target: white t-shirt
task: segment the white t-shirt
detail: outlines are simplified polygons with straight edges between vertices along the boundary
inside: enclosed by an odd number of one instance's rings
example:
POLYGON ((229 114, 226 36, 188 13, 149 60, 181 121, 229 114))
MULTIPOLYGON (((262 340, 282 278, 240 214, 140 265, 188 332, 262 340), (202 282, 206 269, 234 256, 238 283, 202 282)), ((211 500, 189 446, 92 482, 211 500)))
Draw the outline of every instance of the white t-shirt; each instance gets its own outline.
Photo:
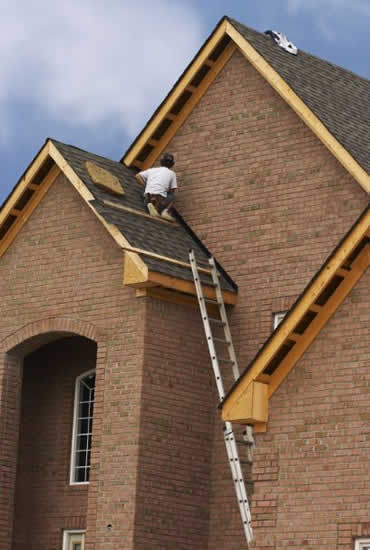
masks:
POLYGON ((157 167, 148 169, 139 173, 146 185, 145 189, 145 193, 158 194, 167 197, 167 193, 171 190, 177 188, 177 181, 175 172, 166 167, 157 167))

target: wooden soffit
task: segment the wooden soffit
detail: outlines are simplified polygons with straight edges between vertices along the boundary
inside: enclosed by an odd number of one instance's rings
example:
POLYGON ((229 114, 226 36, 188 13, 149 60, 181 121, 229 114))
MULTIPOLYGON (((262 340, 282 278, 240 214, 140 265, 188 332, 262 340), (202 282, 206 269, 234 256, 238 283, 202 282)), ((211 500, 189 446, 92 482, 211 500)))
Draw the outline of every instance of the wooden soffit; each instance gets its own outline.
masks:
POLYGON ((299 97, 275 69, 271 66, 233 25, 228 19, 224 18, 212 34, 178 81, 124 156, 121 160, 128 166, 134 166, 140 169, 145 169, 151 167, 163 151, 205 93, 215 78, 223 68, 235 50, 237 48, 262 76, 288 104, 368 194, 370 191, 370 176, 332 134, 314 113, 299 97))
MULTIPOLYGON (((267 341, 248 368, 227 395, 222 405, 222 416, 225 421, 244 423, 251 409, 251 395, 250 385, 257 381, 267 386, 267 397, 271 397, 341 304, 368 268, 370 259, 370 210, 368 206, 363 213, 304 291, 282 322, 267 341)), ((266 427, 259 418, 249 419, 249 423, 255 423, 257 430, 264 431, 266 427)))

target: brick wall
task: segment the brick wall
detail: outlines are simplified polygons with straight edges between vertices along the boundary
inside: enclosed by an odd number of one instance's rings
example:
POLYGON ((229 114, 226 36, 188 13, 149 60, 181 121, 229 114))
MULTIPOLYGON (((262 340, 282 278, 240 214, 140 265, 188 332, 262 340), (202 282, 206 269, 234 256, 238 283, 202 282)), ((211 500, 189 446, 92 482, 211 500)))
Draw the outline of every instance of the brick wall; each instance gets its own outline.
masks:
MULTIPOLYGON (((369 202, 367 195, 313 134, 245 59, 237 51, 166 149, 175 154, 180 188, 178 206, 185 218, 240 286, 239 302, 232 315, 232 329, 241 367, 245 368, 272 330, 272 313, 289 308, 335 246, 369 202)), ((215 424, 213 479, 209 549, 238 548, 245 545, 231 483, 227 480, 228 472, 222 449, 219 425, 215 424)), ((256 437, 261 450, 255 469, 257 480, 269 469, 271 478, 260 485, 254 504, 266 526, 264 545, 274 547, 273 537, 278 500, 271 490, 271 483, 278 483, 277 450, 267 435, 256 437)))
POLYGON ((24 362, 20 432, 16 488, 13 550, 29 550, 31 544, 36 548, 60 549, 62 542, 62 529, 66 527, 86 528, 87 495, 88 486, 71 486, 69 482, 70 470, 70 454, 72 437, 74 396, 76 378, 82 373, 95 368, 96 362, 96 345, 91 341, 77 337, 71 337, 46 345, 27 357, 24 362))
MULTIPOLYGON (((56 336, 74 333, 85 335, 97 342, 97 387, 95 407, 92 468, 87 515, 88 538, 87 549, 101 550, 113 547, 132 548, 133 539, 141 374, 143 351, 143 325, 145 304, 136 300, 134 291, 122 287, 123 255, 117 246, 74 189, 63 177, 59 177, 0 261, 0 292, 1 298, 0 333, 0 383, 2 440, 1 445, 1 476, 2 482, 0 548, 10 550, 14 493, 20 394, 20 358, 56 336), (107 524, 112 524, 112 529, 108 532, 107 524)), ((42 527, 44 539, 38 546, 41 550, 52 550, 49 541, 54 528, 46 522, 42 527)), ((60 496, 59 515, 67 518, 70 501, 67 494, 60 496)), ((62 471, 56 475, 65 478, 65 464, 62 471)), ((82 517, 86 508, 86 503, 80 507, 82 517)), ((64 528, 72 528, 76 526, 65 524, 64 528)))
POLYGON ((198 309, 148 299, 147 307, 140 437, 139 473, 137 491, 136 530, 135 549, 207 549, 211 453, 215 409, 213 395, 215 390, 198 309))

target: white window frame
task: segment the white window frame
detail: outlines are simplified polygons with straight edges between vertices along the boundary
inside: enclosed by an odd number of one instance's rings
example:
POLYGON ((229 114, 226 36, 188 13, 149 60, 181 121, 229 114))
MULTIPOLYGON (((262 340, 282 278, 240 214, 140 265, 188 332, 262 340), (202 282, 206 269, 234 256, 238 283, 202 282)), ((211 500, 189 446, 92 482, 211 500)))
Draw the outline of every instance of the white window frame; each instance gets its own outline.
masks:
POLYGON ((370 538, 368 537, 362 537, 355 540, 355 550, 364 550, 370 548, 370 538))
POLYGON ((82 550, 84 550, 85 539, 85 535, 86 531, 84 530, 64 530, 63 535, 63 550, 73 550, 73 544, 76 543, 80 543, 81 545, 82 550))
POLYGON ((275 330, 280 324, 281 323, 288 312, 286 311, 282 311, 274 313, 273 314, 273 330, 275 330))
POLYGON ((96 373, 96 369, 92 369, 88 371, 83 373, 76 378, 75 386, 74 399, 73 427, 72 434, 71 456, 70 459, 70 485, 88 485, 90 481, 83 481, 79 482, 74 480, 75 470, 75 459, 76 451, 77 431, 78 412, 79 402, 79 391, 80 383, 81 379, 94 373, 96 373))

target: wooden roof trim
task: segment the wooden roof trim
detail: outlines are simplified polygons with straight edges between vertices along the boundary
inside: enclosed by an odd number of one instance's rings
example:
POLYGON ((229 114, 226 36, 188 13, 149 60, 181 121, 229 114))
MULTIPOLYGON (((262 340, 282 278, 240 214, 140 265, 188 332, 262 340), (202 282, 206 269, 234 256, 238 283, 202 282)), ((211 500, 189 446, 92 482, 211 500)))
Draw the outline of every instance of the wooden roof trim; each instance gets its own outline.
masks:
POLYGON ((31 183, 33 178, 42 165, 48 157, 49 147, 47 142, 42 148, 37 156, 33 162, 27 170, 3 206, 0 212, 0 226, 1 226, 12 209, 19 199, 20 199, 24 192, 31 183))
MULTIPOLYGON (((231 41, 226 47, 224 51, 216 62, 212 66, 209 71, 195 91, 175 118, 172 123, 163 136, 156 144, 152 151, 141 165, 142 168, 145 169, 152 166, 155 162, 195 107, 198 103, 216 77, 221 71, 234 52, 237 47, 231 41)), ((188 89, 189 87, 184 88, 188 89)))
MULTIPOLYGON (((190 307, 199 311, 199 304, 196 295, 192 294, 187 294, 180 292, 175 289, 169 289, 164 287, 157 286, 147 287, 136 289, 136 298, 149 297, 159 299, 166 302, 173 303, 180 305, 190 306, 190 307)), ((211 304, 208 305, 209 312, 215 315, 219 312, 218 307, 211 304)))
MULTIPOLYGON (((156 259, 177 265, 186 268, 191 269, 191 264, 187 262, 166 256, 139 248, 135 247, 127 246, 129 247, 121 247, 126 251, 140 254, 156 259)), ((198 271, 201 273, 211 274, 211 270, 203 267, 198 267, 198 271)))
MULTIPOLYGON (((9 212, 10 216, 14 216, 15 220, 0 241, 0 258, 5 253, 12 243, 35 209, 51 187, 60 172, 59 168, 55 165, 54 165, 43 180, 34 191, 32 196, 22 210, 16 210, 11 208, 9 212)), ((25 186, 24 191, 29 187, 30 186, 25 186)), ((18 199, 14 198, 15 204, 18 199)))
POLYGON ((329 150, 343 166, 354 178, 369 195, 370 193, 370 176, 330 132, 320 120, 298 96, 280 75, 235 28, 229 21, 226 21, 226 32, 233 40, 237 45, 244 56, 288 104, 329 150))
POLYGON ((343 281, 329 299, 325 305, 317 315, 305 332, 304 338, 300 338, 299 343, 294 346, 291 351, 280 364, 278 369, 271 375, 268 387, 268 396, 271 397, 295 365, 299 359, 310 345, 356 284, 369 266, 369 254, 370 244, 365 247, 353 264, 351 271, 348 271, 343 279, 343 281))
MULTIPOLYGON (((131 147, 126 153, 122 160, 127 166, 133 165, 136 159, 155 131, 164 120, 185 89, 191 82, 200 69, 207 61, 212 52, 225 35, 226 25, 226 20, 222 20, 208 41, 201 50, 174 87, 153 117, 148 123, 131 147)), ((146 167, 141 162, 139 168, 146 167)), ((172 119, 176 120, 176 116, 172 119)))
POLYGON ((102 200, 103 204, 117 210, 128 212, 133 214, 147 218, 153 221, 161 223, 167 225, 169 225, 175 228, 179 225, 176 221, 170 221, 165 219, 161 217, 153 216, 144 212, 130 207, 124 206, 118 203, 108 200, 102 200))
POLYGON ((252 363, 250 367, 231 390, 222 405, 224 420, 237 421, 232 412, 234 408, 239 408, 248 391, 249 384, 255 379, 269 384, 269 398, 273 394, 301 356, 321 330, 368 267, 369 263, 369 244, 366 244, 350 266, 345 265, 352 253, 367 236, 370 225, 370 211, 368 207, 363 214, 332 255, 298 300, 282 323, 270 338, 252 363), (282 347, 290 339, 294 344, 291 349, 268 378, 266 368, 282 347), (320 306, 315 303, 333 280, 335 276, 340 276, 342 280, 324 305, 320 306), (302 335, 296 333, 298 325, 308 311, 312 311, 316 314, 314 319, 304 331, 302 335))
MULTIPOLYGON (((149 270, 145 272, 138 270, 136 265, 132 262, 131 253, 126 253, 124 260, 124 277, 123 279, 124 285, 138 289, 142 289, 156 287, 160 287, 176 291, 183 294, 196 295, 195 286, 193 282, 173 277, 149 270)), ((235 305, 237 301, 237 294, 226 290, 222 291, 225 304, 235 305)), ((204 295, 208 298, 216 298, 215 289, 205 284, 203 286, 204 295)))
POLYGON ((54 163, 50 162, 50 167, 46 164, 50 157, 49 150, 51 149, 48 142, 43 146, 14 189, 4 204, 0 212, 0 257, 5 253, 42 199, 50 188, 53 183, 60 172, 59 168, 54 163), (33 183, 38 176, 37 184, 33 183), (41 175, 45 170, 45 176, 41 175))

